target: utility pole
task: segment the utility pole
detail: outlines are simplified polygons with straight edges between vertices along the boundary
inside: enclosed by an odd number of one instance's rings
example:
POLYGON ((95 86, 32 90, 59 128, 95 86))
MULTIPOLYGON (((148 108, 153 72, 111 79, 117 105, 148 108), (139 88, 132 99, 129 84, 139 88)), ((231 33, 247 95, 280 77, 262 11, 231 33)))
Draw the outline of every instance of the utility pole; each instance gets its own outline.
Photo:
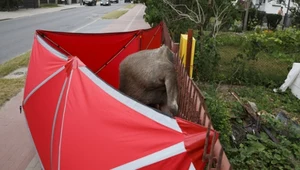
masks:
POLYGON ((251 0, 246 0, 246 10, 244 19, 244 23, 243 26, 244 24, 243 30, 244 32, 247 31, 247 24, 248 20, 249 10, 251 2, 251 0))
POLYGON ((290 7, 290 0, 288 2, 288 4, 287 11, 286 11, 283 22, 282 30, 285 28, 283 27, 287 27, 288 14, 290 7))

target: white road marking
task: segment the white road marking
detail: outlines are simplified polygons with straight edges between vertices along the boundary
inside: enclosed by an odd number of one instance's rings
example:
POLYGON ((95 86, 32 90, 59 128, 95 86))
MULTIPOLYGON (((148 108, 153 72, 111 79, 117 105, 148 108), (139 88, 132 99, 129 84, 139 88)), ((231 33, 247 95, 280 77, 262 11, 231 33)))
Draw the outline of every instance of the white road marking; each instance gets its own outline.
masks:
POLYGON ((82 26, 83 27, 80 27, 70 32, 76 32, 94 23, 101 19, 102 18, 99 18, 87 24, 82 26))
POLYGON ((142 6, 138 12, 137 12, 135 16, 127 26, 124 30, 124 31, 128 31, 129 27, 130 27, 137 16, 143 8, 145 6, 142 6))

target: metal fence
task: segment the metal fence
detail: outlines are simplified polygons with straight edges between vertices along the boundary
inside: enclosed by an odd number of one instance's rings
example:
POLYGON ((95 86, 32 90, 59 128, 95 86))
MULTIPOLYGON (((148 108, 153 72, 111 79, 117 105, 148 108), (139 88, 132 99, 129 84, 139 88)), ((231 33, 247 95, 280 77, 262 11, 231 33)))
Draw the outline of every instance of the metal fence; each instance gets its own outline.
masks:
POLYGON ((202 160, 208 162, 206 169, 217 170, 227 170, 231 168, 229 161, 227 158, 225 153, 222 148, 220 141, 216 137, 217 133, 215 131, 212 139, 208 138, 210 133, 213 128, 207 108, 204 97, 201 92, 201 91, 190 77, 189 77, 185 67, 183 65, 181 59, 177 56, 179 45, 173 42, 169 35, 167 26, 163 22, 163 43, 169 47, 175 54, 175 60, 176 58, 175 66, 177 74, 178 87, 179 93, 179 116, 185 119, 203 126, 208 128, 207 133, 205 144, 204 152, 202 160), (207 148, 210 143, 212 143, 211 148, 207 148))

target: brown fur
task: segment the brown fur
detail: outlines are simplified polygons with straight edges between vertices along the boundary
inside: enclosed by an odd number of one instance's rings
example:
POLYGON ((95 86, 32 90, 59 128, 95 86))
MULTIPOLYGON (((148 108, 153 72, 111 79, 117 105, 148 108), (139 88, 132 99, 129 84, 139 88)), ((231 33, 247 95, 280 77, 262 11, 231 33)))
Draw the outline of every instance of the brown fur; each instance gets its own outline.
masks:
POLYGON ((170 115, 177 115, 178 110, 177 97, 178 92, 177 83, 177 77, 174 66, 173 54, 167 46, 164 45, 159 48, 148 50, 143 50, 132 54, 125 58, 120 64, 120 85, 119 90, 127 95, 140 102, 151 107, 158 105, 160 106, 161 111, 170 115))

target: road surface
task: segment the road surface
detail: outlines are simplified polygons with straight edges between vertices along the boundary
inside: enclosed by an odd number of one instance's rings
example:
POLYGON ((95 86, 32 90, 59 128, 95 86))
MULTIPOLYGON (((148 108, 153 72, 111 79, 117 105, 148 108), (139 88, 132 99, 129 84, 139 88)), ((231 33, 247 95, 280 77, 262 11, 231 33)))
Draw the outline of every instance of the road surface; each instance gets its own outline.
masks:
POLYGON ((79 32, 99 32, 103 28, 109 24, 113 20, 102 20, 101 17, 105 14, 114 10, 116 10, 125 6, 129 4, 121 1, 117 4, 114 3, 110 6, 100 6, 98 2, 96 6, 87 6, 71 9, 56 12, 34 15, 34 16, 18 18, 10 20, 0 21, 0 64, 31 49, 33 41, 33 37, 35 30, 39 29, 43 29, 56 31, 79 32))

